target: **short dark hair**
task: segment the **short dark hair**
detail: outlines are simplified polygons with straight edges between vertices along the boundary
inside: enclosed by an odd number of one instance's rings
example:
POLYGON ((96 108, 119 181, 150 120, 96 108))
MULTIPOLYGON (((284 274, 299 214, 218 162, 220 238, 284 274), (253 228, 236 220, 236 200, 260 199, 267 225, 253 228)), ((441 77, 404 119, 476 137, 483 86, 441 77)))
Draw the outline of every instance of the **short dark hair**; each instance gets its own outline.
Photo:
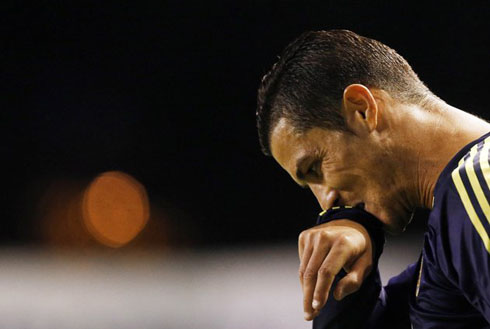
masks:
POLYGON ((256 117, 260 143, 264 153, 270 156, 270 134, 280 118, 286 118, 298 132, 304 132, 313 127, 347 131, 346 124, 340 112, 343 91, 348 85, 358 83, 366 86, 385 90, 397 100, 409 103, 421 103, 430 92, 403 57, 394 50, 378 41, 360 36, 348 30, 306 31, 286 47, 281 55, 270 71, 263 77, 258 92, 256 117))

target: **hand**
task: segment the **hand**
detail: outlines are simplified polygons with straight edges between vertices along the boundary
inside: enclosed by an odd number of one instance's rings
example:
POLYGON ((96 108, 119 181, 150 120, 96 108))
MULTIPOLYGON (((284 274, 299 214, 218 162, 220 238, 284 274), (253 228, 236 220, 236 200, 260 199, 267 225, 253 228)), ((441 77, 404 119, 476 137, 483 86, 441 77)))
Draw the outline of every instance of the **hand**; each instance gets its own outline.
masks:
POLYGON ((305 315, 305 320, 309 321, 316 317, 326 302, 334 279, 343 267, 348 274, 338 282, 333 293, 335 299, 339 300, 356 291, 360 288, 365 277, 370 273, 372 266, 372 244, 368 233, 363 226, 350 220, 336 220, 316 226, 301 233, 299 237, 299 256, 300 260, 299 277, 303 292, 303 303, 305 315))

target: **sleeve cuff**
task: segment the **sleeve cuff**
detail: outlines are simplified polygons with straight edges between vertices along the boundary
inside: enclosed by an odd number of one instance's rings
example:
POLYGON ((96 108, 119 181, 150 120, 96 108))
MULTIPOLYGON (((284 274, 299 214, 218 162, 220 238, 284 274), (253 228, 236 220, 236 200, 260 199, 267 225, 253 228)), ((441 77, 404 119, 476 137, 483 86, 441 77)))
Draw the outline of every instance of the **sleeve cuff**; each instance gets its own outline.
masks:
POLYGON ((382 224, 375 216, 359 208, 347 206, 340 206, 338 207, 333 207, 319 214, 317 221, 317 225, 323 224, 334 220, 343 219, 347 219, 360 224, 366 229, 372 241, 374 250, 373 255, 373 260, 376 265, 383 251, 385 240, 382 224))

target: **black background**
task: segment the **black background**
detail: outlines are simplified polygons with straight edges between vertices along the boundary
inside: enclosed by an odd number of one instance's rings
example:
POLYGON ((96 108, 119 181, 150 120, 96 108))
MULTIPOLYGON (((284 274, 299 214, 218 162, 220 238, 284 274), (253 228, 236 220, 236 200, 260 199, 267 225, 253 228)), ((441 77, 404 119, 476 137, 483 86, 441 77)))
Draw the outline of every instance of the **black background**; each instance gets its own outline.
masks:
POLYGON ((0 238, 3 243, 40 243, 36 228, 36 203, 51 181, 62 178, 88 180, 106 170, 121 170, 135 177, 146 187, 152 205, 173 211, 167 220, 177 239, 187 239, 195 244, 216 245, 294 240, 300 231, 312 225, 319 208, 310 192, 299 189, 274 161, 261 155, 255 128, 256 90, 261 77, 275 61, 282 48, 305 30, 345 28, 388 44, 406 58, 429 88, 451 105, 487 118, 489 33, 489 2, 401 3, 326 1, 318 2, 264 1, 179 1, 15 2, 2 4, 2 46, 0 50, 2 87, 3 174, 2 219, 0 238))

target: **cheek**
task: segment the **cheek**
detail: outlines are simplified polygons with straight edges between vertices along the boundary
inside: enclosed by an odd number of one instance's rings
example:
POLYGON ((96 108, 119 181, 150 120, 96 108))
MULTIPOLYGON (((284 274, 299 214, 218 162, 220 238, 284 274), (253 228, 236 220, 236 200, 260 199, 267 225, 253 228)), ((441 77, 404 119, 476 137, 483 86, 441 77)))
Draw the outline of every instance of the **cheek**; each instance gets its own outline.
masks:
POLYGON ((352 192, 356 192, 360 193, 363 189, 364 191, 365 184, 364 180, 362 176, 356 174, 346 173, 342 173, 338 172, 340 173, 333 174, 328 177, 327 184, 331 187, 338 190, 343 191, 352 192))
POLYGON ((362 193, 361 198, 365 204, 365 210, 370 212, 381 220, 384 224, 388 224, 390 220, 388 218, 393 217, 389 214, 393 212, 393 205, 390 201, 389 197, 384 193, 384 189, 377 185, 369 184, 366 188, 362 193))
POLYGON ((337 162, 342 165, 331 168, 326 168, 326 180, 330 185, 332 187, 344 191, 360 193, 367 190, 372 183, 372 174, 365 170, 363 163, 353 163, 353 159, 349 159, 342 162, 337 162))

